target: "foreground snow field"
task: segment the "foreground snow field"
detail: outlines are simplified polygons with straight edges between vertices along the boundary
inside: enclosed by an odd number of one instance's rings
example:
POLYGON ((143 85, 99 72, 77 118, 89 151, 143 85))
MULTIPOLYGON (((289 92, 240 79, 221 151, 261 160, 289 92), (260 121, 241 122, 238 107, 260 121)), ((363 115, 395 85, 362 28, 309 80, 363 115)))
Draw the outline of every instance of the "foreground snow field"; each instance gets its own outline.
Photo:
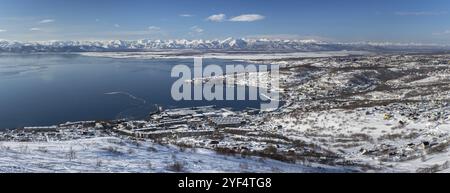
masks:
POLYGON ((129 140, 112 137, 105 137, 58 142, 0 142, 0 173, 9 172, 17 173, 39 172, 49 173, 58 172, 64 173, 79 172, 97 173, 98 172, 124 172, 143 173, 166 172, 251 172, 347 172, 337 167, 327 167, 295 165, 272 160, 254 157, 248 158, 242 158, 239 156, 229 156, 219 155, 211 151, 203 149, 181 149, 174 146, 166 145, 160 145, 150 142, 129 140))

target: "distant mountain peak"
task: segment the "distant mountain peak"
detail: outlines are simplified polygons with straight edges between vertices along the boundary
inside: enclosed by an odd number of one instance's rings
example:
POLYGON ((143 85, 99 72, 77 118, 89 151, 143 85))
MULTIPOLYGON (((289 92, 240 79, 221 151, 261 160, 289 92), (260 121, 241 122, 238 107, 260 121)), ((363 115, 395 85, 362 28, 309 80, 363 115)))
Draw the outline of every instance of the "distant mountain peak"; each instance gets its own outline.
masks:
POLYGON ((35 42, 23 42, 0 40, 0 52, 89 52, 116 51, 143 51, 167 49, 185 49, 235 51, 329 51, 350 50, 369 51, 390 50, 413 49, 431 49, 436 48, 438 49, 449 48, 445 46, 418 44, 411 43, 407 44, 403 44, 384 42, 379 43, 373 42, 342 43, 326 42, 313 39, 297 39, 293 40, 279 39, 270 39, 264 38, 256 39, 234 38, 230 37, 222 40, 204 40, 200 39, 194 40, 181 39, 171 40, 150 40, 146 39, 138 40, 120 40, 98 41, 59 41, 55 40, 35 42))

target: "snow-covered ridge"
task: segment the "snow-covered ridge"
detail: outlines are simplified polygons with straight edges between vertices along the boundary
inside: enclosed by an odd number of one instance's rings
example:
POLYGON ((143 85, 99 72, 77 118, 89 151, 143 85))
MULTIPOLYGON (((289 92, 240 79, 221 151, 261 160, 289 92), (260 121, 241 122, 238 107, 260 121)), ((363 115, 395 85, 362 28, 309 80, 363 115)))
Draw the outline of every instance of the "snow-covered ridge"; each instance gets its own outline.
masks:
POLYGON ((372 42, 342 43, 313 40, 293 40, 271 39, 256 39, 228 38, 221 40, 188 40, 184 39, 176 40, 119 40, 97 41, 51 41, 29 42, 10 41, 6 40, 0 40, 0 52, 79 52, 126 51, 144 51, 148 50, 181 49, 208 50, 221 50, 226 51, 230 50, 243 51, 328 51, 351 50, 359 50, 370 51, 400 49, 435 49, 448 50, 449 46, 433 45, 410 43, 405 44, 384 42, 380 43, 372 42))

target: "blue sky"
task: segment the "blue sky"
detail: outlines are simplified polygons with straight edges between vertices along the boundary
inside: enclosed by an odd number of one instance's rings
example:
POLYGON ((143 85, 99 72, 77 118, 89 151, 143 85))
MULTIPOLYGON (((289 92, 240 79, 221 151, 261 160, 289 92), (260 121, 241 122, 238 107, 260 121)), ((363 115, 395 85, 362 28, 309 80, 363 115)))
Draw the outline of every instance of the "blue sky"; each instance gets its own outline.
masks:
POLYGON ((378 41, 436 43, 450 44, 450 1, 444 0, 297 0, 114 0, 0 0, 0 39, 27 41, 54 40, 157 39, 211 39, 231 37, 266 37, 289 38, 312 38, 339 41, 378 41))

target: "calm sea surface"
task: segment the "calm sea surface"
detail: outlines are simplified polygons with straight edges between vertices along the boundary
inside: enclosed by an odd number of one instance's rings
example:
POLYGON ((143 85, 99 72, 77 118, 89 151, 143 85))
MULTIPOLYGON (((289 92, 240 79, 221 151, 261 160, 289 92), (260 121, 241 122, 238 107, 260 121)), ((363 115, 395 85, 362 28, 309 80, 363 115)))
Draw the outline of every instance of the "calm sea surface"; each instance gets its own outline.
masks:
MULTIPOLYGON (((171 96, 171 88, 173 83, 178 78, 171 78, 170 73, 173 66, 183 64, 193 67, 193 59, 118 59, 82 56, 75 54, 0 54, 0 128, 15 128, 27 126, 41 126, 62 123, 69 121, 92 120, 108 120, 121 118, 138 119, 146 117, 148 113, 155 110, 155 104, 168 108, 201 106, 206 105, 216 105, 220 107, 230 107, 236 109, 243 109, 247 107, 259 108, 260 101, 188 101, 178 102, 173 100, 171 96)), ((210 59, 203 61, 204 66, 211 64, 217 64, 223 66, 227 64, 246 64, 241 62, 225 60, 210 59)))

